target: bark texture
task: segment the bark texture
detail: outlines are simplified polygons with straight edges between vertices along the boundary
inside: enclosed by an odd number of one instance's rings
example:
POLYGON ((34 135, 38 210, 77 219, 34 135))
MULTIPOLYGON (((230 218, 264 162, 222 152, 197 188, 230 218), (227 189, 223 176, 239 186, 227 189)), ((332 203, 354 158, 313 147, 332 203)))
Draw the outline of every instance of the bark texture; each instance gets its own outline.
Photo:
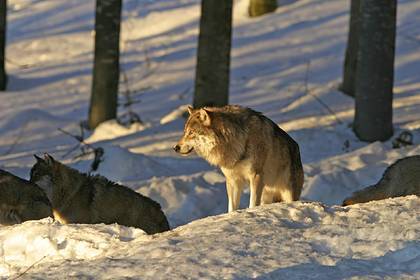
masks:
POLYGON ((119 45, 120 27, 122 0, 96 0, 96 6, 95 29, 95 51, 93 75, 92 88, 89 116, 89 127, 92 129, 104 121, 116 118, 117 112, 118 87, 119 81, 119 45))
POLYGON ((193 105, 196 109, 205 106, 223 106, 228 104, 229 88, 230 57, 232 24, 232 0, 214 1, 216 0, 202 0, 201 7, 200 30, 197 55, 197 61, 195 83, 195 89, 193 105))
POLYGON ((2 91, 6 90, 7 82, 7 77, 5 67, 5 52, 6 44, 7 22, 7 0, 0 0, 0 90, 2 91))
POLYGON ((361 3, 361 15, 362 19, 360 29, 358 58, 356 75, 355 96, 355 110, 354 131, 360 140, 369 142, 378 141, 385 141, 393 135, 392 116, 393 82, 394 74, 395 39, 396 31, 396 0, 363 0, 361 3))
POLYGON ((350 96, 354 97, 355 93, 355 77, 357 69, 357 61, 359 38, 359 32, 361 20, 360 19, 360 0, 351 0, 350 13, 349 27, 347 45, 345 55, 344 67, 343 72, 343 80, 340 86, 340 90, 344 93, 350 96))

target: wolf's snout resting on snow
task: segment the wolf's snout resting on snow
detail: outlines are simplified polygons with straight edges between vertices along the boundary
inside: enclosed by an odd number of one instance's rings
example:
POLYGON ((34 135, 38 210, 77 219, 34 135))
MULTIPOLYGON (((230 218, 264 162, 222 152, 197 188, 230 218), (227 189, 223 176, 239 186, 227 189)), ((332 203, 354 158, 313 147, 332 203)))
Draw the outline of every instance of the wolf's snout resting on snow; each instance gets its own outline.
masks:
POLYGON ((152 234, 169 230, 169 224, 159 204, 151 199, 140 194, 126 187, 112 182, 101 176, 90 176, 79 172, 55 160, 50 156, 46 154, 43 159, 36 156, 37 162, 31 170, 31 176, 30 180, 42 188, 46 193, 52 205, 54 218, 64 224, 71 223, 85 223, 89 224, 102 223, 108 224, 117 223, 121 225, 135 227, 143 229, 147 234, 152 234))
POLYGON ((382 177, 378 183, 356 192, 350 197, 343 201, 343 206, 344 206, 389 198, 410 195, 415 195, 420 196, 420 155, 408 157, 398 160, 386 169, 382 177))
POLYGON ((275 123, 260 113, 237 105, 229 105, 221 108, 213 107, 207 107, 200 109, 189 108, 189 117, 186 122, 183 135, 178 144, 174 146, 174 150, 182 155, 186 155, 195 150, 197 154, 205 159, 211 164, 219 166, 225 176, 229 203, 228 208, 230 213, 238 208, 242 191, 247 182, 250 186, 250 198, 249 207, 254 207, 259 205, 282 201, 289 202, 299 199, 304 179, 298 144, 275 123))

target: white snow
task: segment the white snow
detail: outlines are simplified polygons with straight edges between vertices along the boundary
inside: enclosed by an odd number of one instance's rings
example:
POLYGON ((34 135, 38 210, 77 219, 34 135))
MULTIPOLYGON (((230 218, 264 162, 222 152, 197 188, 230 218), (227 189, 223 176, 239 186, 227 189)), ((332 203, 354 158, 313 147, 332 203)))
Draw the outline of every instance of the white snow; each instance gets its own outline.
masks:
POLYGON ((76 278, 114 279, 128 277, 146 279, 210 279, 217 278, 240 279, 256 278, 261 279, 347 279, 353 277, 368 279, 417 279, 420 275, 420 226, 417 219, 420 214, 420 198, 409 196, 345 208, 325 206, 319 203, 298 202, 289 204, 275 204, 202 219, 177 228, 172 231, 154 236, 147 236, 138 230, 112 225, 60 225, 48 219, 28 222, 17 226, 4 228, 0 236, 3 246, 3 271, 7 271, 9 267, 18 268, 18 264, 42 261, 30 271, 30 277, 45 279, 58 278, 63 275, 76 278))
MULTIPOLYGON (((97 172, 156 200, 161 204, 173 231, 148 237, 141 230, 117 225, 62 225, 49 219, 29 221, 19 225, 0 227, 0 278, 76 279, 139 279, 249 279, 420 279, 420 198, 410 197, 391 199, 343 208, 338 206, 347 195, 379 180, 386 167, 399 158, 420 153, 420 79, 418 72, 420 61, 420 1, 399 0, 394 97, 394 138, 405 129, 413 132, 415 145, 393 150, 391 142, 361 143, 351 130, 355 101, 336 90, 340 82, 347 32, 349 1, 288 0, 273 14, 253 19, 246 17, 248 0, 235 0, 231 72, 230 103, 252 107, 273 119, 299 143, 305 172, 305 183, 301 202, 276 204, 224 214, 227 209, 225 179, 219 171, 196 156, 180 157, 171 149, 182 134, 186 109, 192 100, 200 5, 198 0, 160 0, 150 1, 124 0, 121 40, 121 68, 128 79, 120 84, 121 92, 131 91, 135 101, 131 109, 140 116, 144 124, 126 127, 112 121, 102 124, 94 132, 83 132, 85 142, 104 149, 104 156, 97 172), (335 116, 319 103, 318 98, 327 104, 335 116)), ((93 155, 82 156, 76 140, 57 129, 81 136, 80 122, 86 120, 90 98, 95 0, 42 1, 34 0, 8 0, 7 68, 10 90, 0 93, 0 167, 24 178, 28 178, 34 154, 50 153, 57 159, 83 172, 89 171, 93 155)), ((248 191, 243 194, 241 208, 248 206, 248 191)), ((119 115, 128 110, 120 106, 119 115)))

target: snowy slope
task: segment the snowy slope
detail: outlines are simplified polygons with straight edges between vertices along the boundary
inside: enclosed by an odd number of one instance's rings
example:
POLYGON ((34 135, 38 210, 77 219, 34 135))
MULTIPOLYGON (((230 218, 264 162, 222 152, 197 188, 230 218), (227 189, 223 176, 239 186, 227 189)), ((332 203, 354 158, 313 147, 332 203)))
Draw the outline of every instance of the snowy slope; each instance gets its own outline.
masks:
MULTIPOLYGON (((134 230, 116 226, 58 225, 48 220, 29 222, 3 230, 0 239, 6 248, 3 257, 7 264, 24 263, 28 265, 42 258, 42 263, 31 269, 27 276, 40 279, 57 279, 64 275, 73 279, 120 279, 124 278, 147 279, 250 279, 347 279, 353 277, 365 279, 418 279, 420 275, 420 198, 412 196, 344 208, 340 207, 327 207, 321 204, 298 202, 290 204, 276 204, 198 220, 169 232, 152 236, 143 235, 134 230), (24 242, 16 243, 19 234, 24 236, 24 242)), ((20 273, 13 268, 14 275, 20 273)))
MULTIPOLYGON (((340 80, 347 33, 349 1, 289 0, 273 14, 255 19, 245 17, 248 0, 235 0, 230 102, 252 107, 270 117, 295 138, 300 146, 305 173, 303 200, 314 202, 272 205, 227 215, 215 216, 226 212, 227 202, 224 178, 218 170, 195 156, 179 157, 171 149, 181 135, 184 122, 182 115, 192 98, 199 11, 199 0, 160 0, 150 1, 124 0, 124 7, 121 40, 121 67, 128 80, 120 84, 121 94, 129 89, 140 102, 134 104, 132 110, 140 115, 144 124, 125 127, 111 121, 100 126, 93 132, 84 131, 83 136, 92 146, 104 148, 105 154, 97 172, 159 201, 174 231, 152 237, 144 235, 141 230, 111 225, 60 225, 48 220, 30 222, 10 227, 0 227, 0 277, 16 276, 34 264, 22 278, 57 278, 70 274, 75 278, 116 278, 133 277, 156 278, 171 277, 247 279, 255 277, 265 279, 336 279, 420 278, 419 198, 389 200, 345 208, 335 207, 349 194, 378 180, 387 166, 399 158, 420 153, 420 1, 400 0, 398 9, 397 54, 395 64, 394 111, 395 137, 404 129, 413 132, 415 146, 392 150, 391 141, 369 144, 358 141, 352 132, 353 100, 337 91, 340 80), (320 103, 319 98, 332 110, 333 115, 320 103)), ((51 153, 55 158, 84 172, 89 170, 93 156, 77 157, 81 152, 75 140, 57 129, 81 135, 79 123, 87 118, 93 55, 94 0, 41 1, 37 0, 8 0, 8 19, 7 71, 9 75, 9 90, 0 94, 0 167, 25 178, 34 162, 33 154, 51 153)), ((249 203, 246 192, 241 202, 242 209, 249 203)), ((120 106, 119 115, 128 110, 120 106)))

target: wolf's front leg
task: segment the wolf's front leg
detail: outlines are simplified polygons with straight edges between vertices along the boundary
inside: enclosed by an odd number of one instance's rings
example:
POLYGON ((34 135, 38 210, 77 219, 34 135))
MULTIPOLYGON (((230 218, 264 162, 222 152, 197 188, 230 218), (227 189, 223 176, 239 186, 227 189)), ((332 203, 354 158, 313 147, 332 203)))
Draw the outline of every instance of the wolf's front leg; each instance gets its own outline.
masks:
POLYGON ((250 176, 250 195, 249 208, 252 208, 260 205, 261 203, 261 199, 264 185, 260 174, 254 174, 250 176))
POLYGON ((241 180, 238 180, 230 179, 226 178, 226 184, 228 199, 228 213, 236 210, 239 208, 241 193, 242 195, 243 183, 241 180))

